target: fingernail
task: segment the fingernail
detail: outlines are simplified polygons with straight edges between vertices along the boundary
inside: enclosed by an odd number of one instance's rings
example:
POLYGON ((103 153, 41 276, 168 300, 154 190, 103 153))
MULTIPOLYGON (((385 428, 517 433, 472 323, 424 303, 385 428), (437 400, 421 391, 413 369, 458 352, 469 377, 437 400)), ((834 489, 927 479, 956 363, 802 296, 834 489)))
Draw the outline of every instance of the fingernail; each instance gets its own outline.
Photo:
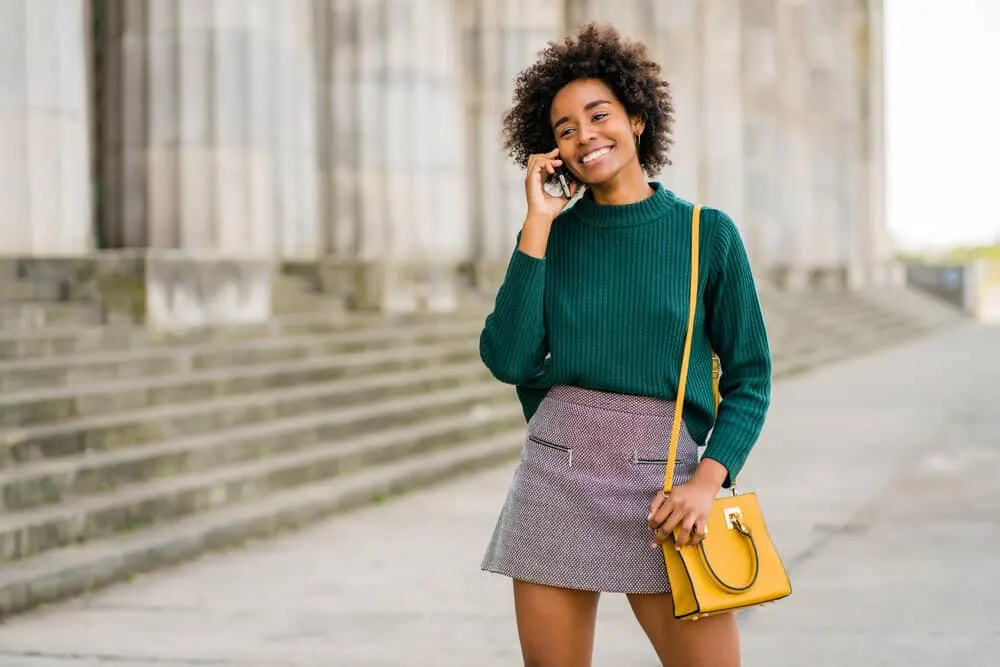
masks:
POLYGON ((651 511, 647 516, 647 521, 650 521, 653 515, 653 514, 651 511))

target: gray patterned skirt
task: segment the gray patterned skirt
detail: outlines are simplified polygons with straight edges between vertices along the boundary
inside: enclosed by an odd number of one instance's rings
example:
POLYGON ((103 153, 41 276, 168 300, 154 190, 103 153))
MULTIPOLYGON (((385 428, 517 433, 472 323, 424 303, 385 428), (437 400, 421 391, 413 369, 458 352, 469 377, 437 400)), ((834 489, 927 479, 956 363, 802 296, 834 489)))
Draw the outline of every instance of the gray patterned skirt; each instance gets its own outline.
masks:
MULTIPOLYGON (((619 394, 559 385, 551 389, 528 424, 526 441, 481 568, 522 581, 576 589, 622 593, 662 593, 670 590, 661 550, 650 547, 651 534, 645 521, 651 498, 662 489, 666 455, 674 411, 673 402, 647 397, 619 394)), ((688 482, 698 465, 698 447, 682 424, 674 484, 688 482)))

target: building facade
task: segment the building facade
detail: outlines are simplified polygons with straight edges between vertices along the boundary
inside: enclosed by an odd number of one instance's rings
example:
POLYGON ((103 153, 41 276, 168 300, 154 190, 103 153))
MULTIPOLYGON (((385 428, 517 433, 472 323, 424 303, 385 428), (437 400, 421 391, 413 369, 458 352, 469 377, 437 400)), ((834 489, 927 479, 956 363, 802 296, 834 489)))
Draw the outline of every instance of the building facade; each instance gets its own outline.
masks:
POLYGON ((737 221, 761 277, 791 288, 822 282, 853 287, 885 284, 891 255, 884 215, 882 0, 45 0, 4 0, 0 37, 0 254, 22 258, 143 257, 165 263, 198 260, 201 273, 222 262, 260 272, 283 262, 323 265, 330 289, 352 295, 355 304, 386 308, 449 307, 458 276, 489 283, 508 259, 524 213, 523 177, 499 149, 500 116, 510 102, 513 78, 543 46, 582 22, 601 19, 648 43, 672 85, 677 111, 672 163, 658 178, 682 197, 725 209, 737 221), (418 306, 417 289, 436 295, 418 306))

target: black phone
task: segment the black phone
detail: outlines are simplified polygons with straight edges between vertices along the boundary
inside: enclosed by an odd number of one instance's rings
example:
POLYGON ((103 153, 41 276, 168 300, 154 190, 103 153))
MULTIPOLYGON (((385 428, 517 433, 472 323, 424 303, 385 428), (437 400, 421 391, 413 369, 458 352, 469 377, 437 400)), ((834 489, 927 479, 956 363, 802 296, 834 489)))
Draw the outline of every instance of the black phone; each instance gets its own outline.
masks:
POLYGON ((575 183, 575 180, 569 171, 563 166, 555 167, 555 172, 548 180, 546 184, 548 186, 546 189, 551 196, 558 196, 560 194, 567 199, 571 198, 573 194, 570 189, 570 183, 575 183))

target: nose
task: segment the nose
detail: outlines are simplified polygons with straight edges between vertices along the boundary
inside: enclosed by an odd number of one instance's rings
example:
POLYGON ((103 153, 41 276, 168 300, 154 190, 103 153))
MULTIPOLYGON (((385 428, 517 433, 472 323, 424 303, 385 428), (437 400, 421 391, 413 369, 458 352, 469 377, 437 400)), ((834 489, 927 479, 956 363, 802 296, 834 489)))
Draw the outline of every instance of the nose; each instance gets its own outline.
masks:
POLYGON ((596 130, 590 123, 583 123, 577 133, 578 141, 580 145, 585 145, 590 143, 596 138, 596 130))

